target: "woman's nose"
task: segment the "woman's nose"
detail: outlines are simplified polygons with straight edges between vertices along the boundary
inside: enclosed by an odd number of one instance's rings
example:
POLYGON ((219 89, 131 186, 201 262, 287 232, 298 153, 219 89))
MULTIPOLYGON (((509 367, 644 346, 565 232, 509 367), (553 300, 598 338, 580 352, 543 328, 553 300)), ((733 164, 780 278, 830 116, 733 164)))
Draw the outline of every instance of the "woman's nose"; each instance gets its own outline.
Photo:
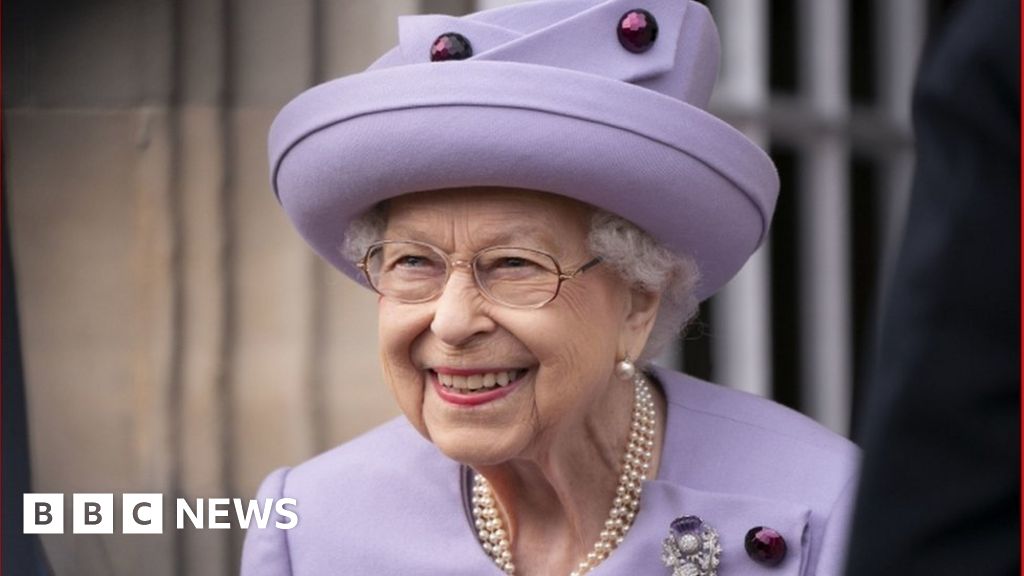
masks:
POLYGON ((435 303, 435 311, 431 326, 432 332, 448 345, 455 346, 465 345, 475 336, 488 333, 494 330, 496 324, 486 312, 487 302, 477 287, 471 270, 455 269, 452 273, 445 287, 435 303))

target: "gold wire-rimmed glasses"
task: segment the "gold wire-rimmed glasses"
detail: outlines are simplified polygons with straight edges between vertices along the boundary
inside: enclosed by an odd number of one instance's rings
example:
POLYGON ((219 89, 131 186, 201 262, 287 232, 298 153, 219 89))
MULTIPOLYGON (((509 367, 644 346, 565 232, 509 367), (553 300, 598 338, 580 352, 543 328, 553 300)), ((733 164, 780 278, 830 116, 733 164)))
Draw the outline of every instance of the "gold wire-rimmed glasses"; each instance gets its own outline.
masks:
POLYGON ((549 254, 530 248, 503 246, 490 247, 477 252, 468 260, 454 260, 438 247, 423 242, 407 240, 387 240, 372 244, 357 265, 363 272, 371 288, 384 297, 405 303, 419 303, 432 300, 442 293, 454 268, 471 269, 477 287, 483 296, 492 302, 513 308, 534 309, 542 307, 556 298, 563 282, 573 279, 601 262, 597 256, 570 272, 563 272, 557 260, 549 254))

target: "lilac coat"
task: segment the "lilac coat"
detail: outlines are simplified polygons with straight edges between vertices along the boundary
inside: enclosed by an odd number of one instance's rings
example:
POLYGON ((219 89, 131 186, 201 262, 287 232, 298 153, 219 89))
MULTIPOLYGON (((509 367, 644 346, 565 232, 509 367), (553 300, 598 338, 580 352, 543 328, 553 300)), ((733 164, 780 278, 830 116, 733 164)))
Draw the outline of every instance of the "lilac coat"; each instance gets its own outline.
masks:
MULTIPOLYGON (((653 375, 662 382, 668 403, 666 439, 657 478, 645 483, 639 514, 621 546, 590 574, 597 576, 624 575, 670 575, 661 560, 662 542, 674 517, 696 514, 718 531, 722 548, 719 576, 831 576, 841 574, 859 452, 853 444, 800 414, 769 401, 659 368, 653 375), (781 565, 766 568, 749 559, 742 543, 749 528, 771 526, 785 537, 789 551, 781 565)), ((259 498, 295 497, 299 521, 294 530, 250 529, 244 543, 241 576, 413 575, 484 576, 501 574, 479 545, 464 503, 460 465, 444 456, 402 417, 298 466, 273 471, 259 490, 259 498)))

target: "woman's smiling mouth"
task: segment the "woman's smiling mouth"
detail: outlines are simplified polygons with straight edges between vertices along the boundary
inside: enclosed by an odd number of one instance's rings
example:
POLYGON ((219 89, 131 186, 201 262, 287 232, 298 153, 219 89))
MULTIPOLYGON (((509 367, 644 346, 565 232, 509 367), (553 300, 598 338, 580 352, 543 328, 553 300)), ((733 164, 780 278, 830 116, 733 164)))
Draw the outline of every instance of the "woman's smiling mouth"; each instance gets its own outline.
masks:
POLYGON ((462 406, 474 406, 490 402, 506 396, 512 391, 530 370, 525 368, 501 369, 459 369, 447 367, 438 367, 428 370, 429 379, 440 397, 447 402, 462 406))

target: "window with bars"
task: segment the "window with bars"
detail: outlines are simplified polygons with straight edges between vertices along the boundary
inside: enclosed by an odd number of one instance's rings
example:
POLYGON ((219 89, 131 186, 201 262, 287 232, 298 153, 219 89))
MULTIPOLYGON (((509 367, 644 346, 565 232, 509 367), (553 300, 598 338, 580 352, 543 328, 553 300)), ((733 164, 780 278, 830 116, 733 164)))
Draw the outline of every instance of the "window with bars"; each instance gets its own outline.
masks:
POLYGON ((860 387, 872 358, 873 333, 885 284, 898 245, 913 167, 913 146, 910 130, 910 98, 917 62, 925 37, 945 16, 955 2, 808 0, 762 0, 740 3, 709 0, 723 39, 722 91, 717 92, 711 108, 728 121, 761 139, 779 169, 782 187, 769 242, 759 256, 767 260, 760 274, 737 280, 762 298, 737 298, 728 291, 703 305, 704 328, 684 339, 682 355, 684 368, 691 373, 765 395, 798 409, 842 433, 854 432, 860 387), (733 368, 752 363, 743 353, 752 347, 768 360, 745 370, 733 368), (753 336, 727 336, 719 342, 724 318, 741 318, 724 326, 753 336), (751 87, 752 80, 733 76, 753 70, 763 84, 751 87), (764 300, 769 302, 767 314, 751 309, 764 300), (756 342, 734 347, 732 341, 745 337, 756 342), (750 318, 767 320, 769 328, 758 327, 750 318))
MULTIPOLYGON (((727 289, 703 304, 699 318, 662 362, 706 379, 766 396, 802 411, 839 432, 850 435, 855 429, 860 386, 871 361, 873 334, 888 271, 897 248, 913 169, 913 144, 910 131, 910 98, 918 57, 926 37, 956 4, 956 0, 907 0, 895 3, 876 0, 701 0, 714 13, 722 40, 722 64, 719 83, 711 104, 712 111, 745 132, 768 151, 778 167, 782 186, 769 241, 727 289)), ((513 4, 517 0, 425 1, 423 10, 459 13, 513 4)))

